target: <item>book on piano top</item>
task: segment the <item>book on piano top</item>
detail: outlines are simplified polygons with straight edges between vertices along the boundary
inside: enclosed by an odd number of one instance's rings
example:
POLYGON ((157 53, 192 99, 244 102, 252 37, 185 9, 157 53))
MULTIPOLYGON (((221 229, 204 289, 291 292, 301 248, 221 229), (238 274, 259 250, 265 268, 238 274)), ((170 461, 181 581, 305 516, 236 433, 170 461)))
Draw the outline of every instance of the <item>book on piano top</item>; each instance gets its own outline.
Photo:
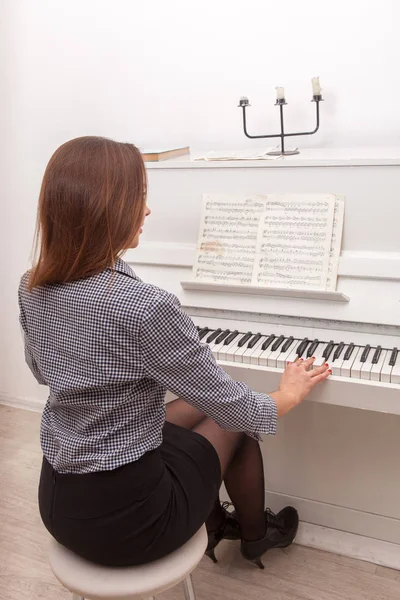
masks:
POLYGON ((189 154, 190 150, 189 145, 184 147, 175 148, 153 149, 147 149, 141 150, 142 157, 145 162, 156 162, 170 159, 189 154))
POLYGON ((336 287, 344 217, 344 199, 342 195, 328 194, 289 194, 253 195, 204 194, 202 212, 193 273, 194 280, 223 284, 313 290, 335 291, 336 287))

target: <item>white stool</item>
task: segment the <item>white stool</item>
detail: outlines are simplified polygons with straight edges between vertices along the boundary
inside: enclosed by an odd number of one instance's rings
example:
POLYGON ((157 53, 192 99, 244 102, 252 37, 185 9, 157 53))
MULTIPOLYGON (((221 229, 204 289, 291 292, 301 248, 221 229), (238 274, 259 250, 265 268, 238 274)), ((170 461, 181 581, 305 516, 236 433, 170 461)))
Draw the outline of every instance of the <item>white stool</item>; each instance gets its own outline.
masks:
POLYGON ((183 546, 172 553, 160 559, 144 565, 129 567, 105 567, 94 564, 79 557, 53 540, 51 541, 50 556, 50 565, 55 576, 73 595, 73 600, 135 600, 145 598, 153 600, 156 595, 173 587, 183 581, 186 600, 195 600, 195 595, 191 575, 203 556, 207 546, 207 534, 204 524, 197 533, 183 546))

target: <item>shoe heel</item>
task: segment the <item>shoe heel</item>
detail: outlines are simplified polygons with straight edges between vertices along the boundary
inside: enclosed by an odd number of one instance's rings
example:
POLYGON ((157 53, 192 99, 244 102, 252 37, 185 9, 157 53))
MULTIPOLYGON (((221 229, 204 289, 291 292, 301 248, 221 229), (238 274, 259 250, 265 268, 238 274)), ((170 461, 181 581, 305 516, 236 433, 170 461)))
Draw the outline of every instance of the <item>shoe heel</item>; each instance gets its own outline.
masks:
POLYGON ((261 569, 265 569, 265 567, 262 562, 260 557, 254 559, 251 561, 261 569))
POLYGON ((215 563, 217 563, 218 562, 215 555, 214 549, 209 549, 211 550, 206 550, 205 554, 215 563))

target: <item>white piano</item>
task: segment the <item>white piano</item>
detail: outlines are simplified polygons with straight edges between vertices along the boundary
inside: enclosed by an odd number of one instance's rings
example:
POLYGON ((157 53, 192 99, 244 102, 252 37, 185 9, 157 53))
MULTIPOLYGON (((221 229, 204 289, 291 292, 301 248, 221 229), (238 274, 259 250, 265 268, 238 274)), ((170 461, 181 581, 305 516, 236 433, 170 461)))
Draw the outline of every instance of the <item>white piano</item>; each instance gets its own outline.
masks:
POLYGON ((316 363, 329 362, 333 376, 312 392, 308 400, 280 422, 277 436, 265 438, 263 445, 268 505, 275 509, 290 503, 298 508, 302 521, 298 542, 400 569, 400 149, 332 150, 305 150, 300 155, 274 161, 232 162, 197 162, 186 158, 160 163, 148 163, 150 215, 138 249, 128 252, 126 257, 140 277, 176 294, 198 327, 202 341, 209 344, 217 360, 235 379, 247 382, 254 390, 270 392, 276 389, 285 362, 298 356, 316 356, 316 363), (202 193, 283 193, 332 192, 346 196, 344 231, 337 289, 339 293, 331 298, 297 294, 271 295, 268 291, 259 293, 240 289, 222 290, 190 283, 200 217, 202 193))

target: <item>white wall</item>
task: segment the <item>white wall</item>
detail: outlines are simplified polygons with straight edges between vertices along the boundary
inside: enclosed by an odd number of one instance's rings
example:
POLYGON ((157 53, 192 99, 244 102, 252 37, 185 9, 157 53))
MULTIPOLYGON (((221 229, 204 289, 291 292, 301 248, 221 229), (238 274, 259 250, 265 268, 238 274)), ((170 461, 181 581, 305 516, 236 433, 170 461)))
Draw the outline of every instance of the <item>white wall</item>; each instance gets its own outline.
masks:
POLYGON ((273 86, 286 85, 288 126, 303 128, 313 122, 310 77, 320 75, 326 100, 322 108, 322 131, 307 142, 313 145, 395 144, 399 142, 400 114, 396 107, 400 90, 398 35, 400 4, 395 0, 339 0, 329 3, 318 0, 291 0, 281 3, 271 0, 250 0, 244 3, 230 0, 169 0, 138 1, 126 0, 70 0, 67 4, 50 0, 12 0, 12 28, 14 81, 18 90, 19 119, 36 152, 43 150, 43 158, 66 138, 84 133, 102 134, 146 144, 186 142, 203 147, 228 144, 235 146, 250 144, 241 131, 241 115, 237 105, 240 95, 247 94, 253 105, 249 116, 253 132, 271 132, 278 123, 273 86))
POLYGON ((83 134, 98 134, 135 142, 141 146, 188 143, 197 148, 252 147, 256 144, 246 139, 241 130, 241 115, 236 103, 243 93, 251 99, 250 128, 255 133, 273 130, 277 124, 273 86, 285 85, 289 102, 287 127, 306 128, 313 120, 310 77, 319 74, 324 90, 321 131, 314 138, 297 140, 301 146, 399 145, 400 115, 397 106, 400 89, 398 65, 397 25, 400 15, 400 4, 395 0, 337 0, 331 3, 314 0, 249 0, 245 2, 222 0, 195 2, 188 0, 113 0, 70 0, 66 3, 52 0, 3 0, 0 5, 1 39, 1 206, 0 239, 2 252, 1 277, 0 395, 19 397, 43 397, 23 364, 17 319, 16 290, 20 274, 28 265, 38 192, 45 164, 53 150, 66 139, 83 134))

